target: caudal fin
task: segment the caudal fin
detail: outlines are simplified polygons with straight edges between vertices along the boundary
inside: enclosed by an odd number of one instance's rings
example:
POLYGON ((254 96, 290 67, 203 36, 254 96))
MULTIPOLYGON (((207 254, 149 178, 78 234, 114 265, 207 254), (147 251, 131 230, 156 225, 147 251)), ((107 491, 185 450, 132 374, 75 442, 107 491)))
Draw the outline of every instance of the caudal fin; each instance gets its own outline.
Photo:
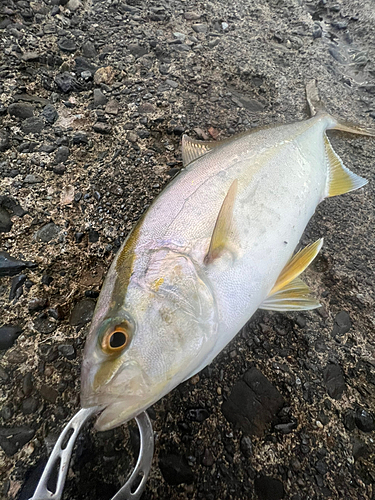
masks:
POLYGON ((327 129, 337 130, 353 134, 375 137, 375 130, 369 128, 363 127, 338 119, 327 112, 324 105, 319 96, 316 80, 310 80, 306 85, 306 96, 310 111, 311 116, 322 114, 329 115, 332 119, 332 123, 327 129))
MULTIPOLYGON (((333 149, 331 144, 326 135, 324 133, 324 143, 326 155, 326 159, 328 168, 328 176, 326 192, 326 196, 330 197, 343 194, 362 187, 367 184, 367 180, 350 171, 343 163, 341 159, 333 149)), ((334 117, 327 112, 319 96, 316 83, 316 80, 310 80, 306 86, 306 95, 310 110, 312 116, 319 115, 324 115, 328 120, 328 124, 327 129, 333 130, 337 130, 349 133, 362 135, 366 136, 375 137, 375 130, 374 130, 344 122, 334 117)))
POLYGON ((341 159, 333 149, 331 144, 326 135, 324 135, 324 142, 328 167, 328 173, 327 192, 326 196, 331 197, 343 194, 362 187, 367 184, 367 180, 350 171, 343 163, 341 159))

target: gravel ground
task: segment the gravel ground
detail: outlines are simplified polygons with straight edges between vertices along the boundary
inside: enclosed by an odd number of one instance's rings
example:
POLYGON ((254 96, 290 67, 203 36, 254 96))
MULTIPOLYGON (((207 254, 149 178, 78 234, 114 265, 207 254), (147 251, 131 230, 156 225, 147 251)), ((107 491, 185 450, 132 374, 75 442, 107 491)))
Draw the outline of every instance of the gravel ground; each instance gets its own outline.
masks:
MULTIPOLYGON (((180 143, 182 132, 201 139, 219 139, 258 125, 290 122, 308 117, 304 88, 306 81, 317 77, 320 93, 329 110, 336 115, 374 128, 375 110, 375 37, 372 1, 295 0, 161 1, 2 0, 0 4, 0 250, 0 382, 0 499, 29 499, 58 433, 79 407, 79 379, 82 347, 104 275, 119 246, 147 206, 182 166, 180 143)), ((374 203, 374 139, 332 134, 332 143, 348 167, 370 181, 364 189, 322 202, 301 240, 304 245, 324 236, 324 249, 305 277, 324 307, 314 312, 280 314, 258 311, 243 330, 213 364, 149 409, 156 435, 155 460, 143 499, 294 499, 375 499, 375 439, 374 203)), ((137 452, 137 435, 134 423, 98 435, 90 427, 80 438, 68 476, 64 499, 109 499, 126 479, 137 452)))

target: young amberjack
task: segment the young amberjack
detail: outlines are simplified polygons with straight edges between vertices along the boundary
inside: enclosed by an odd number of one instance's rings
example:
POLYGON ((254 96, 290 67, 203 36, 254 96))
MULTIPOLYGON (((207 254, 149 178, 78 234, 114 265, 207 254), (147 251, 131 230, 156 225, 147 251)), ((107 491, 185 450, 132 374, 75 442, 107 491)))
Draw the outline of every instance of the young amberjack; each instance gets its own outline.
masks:
POLYGON ((294 251, 307 224, 319 203, 327 197, 342 194, 364 186, 367 181, 347 169, 333 149, 326 135, 328 128, 372 136, 368 131, 341 123, 322 110, 314 86, 308 86, 308 98, 313 117, 305 121, 250 131, 221 142, 200 142, 184 136, 182 142, 184 168, 156 199, 127 238, 111 265, 100 295, 85 348, 82 375, 82 407, 100 406, 103 410, 96 423, 98 430, 110 429, 136 416, 180 383, 208 365, 259 308, 281 311, 313 309, 320 306, 299 276, 319 252, 323 240, 318 240, 293 256, 294 251))

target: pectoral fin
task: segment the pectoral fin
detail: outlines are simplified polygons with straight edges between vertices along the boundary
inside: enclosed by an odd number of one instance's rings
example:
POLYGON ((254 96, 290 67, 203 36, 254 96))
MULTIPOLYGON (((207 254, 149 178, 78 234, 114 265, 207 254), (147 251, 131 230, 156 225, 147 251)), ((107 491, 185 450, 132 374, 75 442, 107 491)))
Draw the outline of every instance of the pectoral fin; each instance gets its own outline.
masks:
POLYGON ((213 232, 208 252, 204 259, 204 263, 208 264, 221 256, 223 251, 227 249, 231 250, 231 242, 233 234, 233 210, 237 192, 238 182, 236 178, 231 185, 220 209, 213 232))
POLYGON ((268 310, 279 311, 306 310, 314 309, 321 306, 312 295, 308 286, 299 278, 295 278, 278 291, 267 297, 260 307, 261 309, 268 310))
POLYGON ((192 139, 186 135, 183 135, 182 140, 182 157, 184 168, 194 161, 207 153, 212 149, 217 146, 218 142, 201 141, 192 139))
POLYGON ((355 174, 345 167, 342 161, 333 149, 326 135, 324 136, 324 140, 329 172, 327 191, 328 189, 327 196, 331 197, 351 191, 361 187, 367 184, 367 180, 355 174))

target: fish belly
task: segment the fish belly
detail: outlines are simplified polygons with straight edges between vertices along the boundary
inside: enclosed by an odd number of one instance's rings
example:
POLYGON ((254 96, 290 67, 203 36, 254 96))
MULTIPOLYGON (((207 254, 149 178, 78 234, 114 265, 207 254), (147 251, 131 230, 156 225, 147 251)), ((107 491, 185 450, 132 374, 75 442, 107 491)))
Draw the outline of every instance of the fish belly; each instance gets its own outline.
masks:
MULTIPOLYGON (((225 184, 227 189, 236 178, 239 183, 233 218, 234 220, 233 243, 225 256, 205 268, 214 294, 219 318, 219 335, 214 349, 205 361, 195 372, 199 371, 215 357, 246 323, 268 295, 285 265, 292 255, 310 218, 324 196, 327 174, 322 128, 316 127, 304 135, 272 145, 257 154, 253 154, 255 147, 248 146, 248 154, 239 155, 226 169, 225 184)), ((219 184, 223 176, 219 171, 215 180, 219 184)))

